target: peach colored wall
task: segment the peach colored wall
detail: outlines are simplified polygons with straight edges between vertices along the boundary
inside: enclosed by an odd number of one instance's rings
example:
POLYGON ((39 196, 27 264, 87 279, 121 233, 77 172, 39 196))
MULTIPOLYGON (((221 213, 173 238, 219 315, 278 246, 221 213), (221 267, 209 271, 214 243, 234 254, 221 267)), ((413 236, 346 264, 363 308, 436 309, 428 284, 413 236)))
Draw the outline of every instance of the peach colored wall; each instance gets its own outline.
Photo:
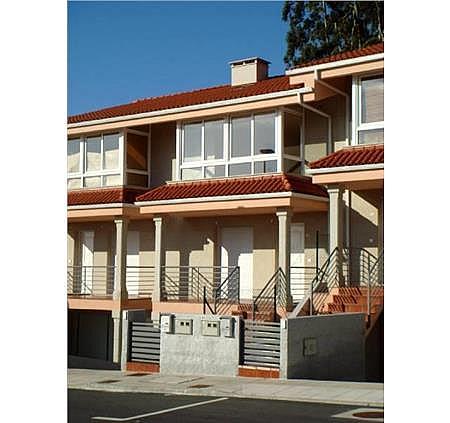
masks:
POLYGON ((151 186, 153 187, 161 185, 168 181, 172 180, 172 162, 176 156, 176 125, 174 121, 169 123, 152 125, 151 130, 151 186))

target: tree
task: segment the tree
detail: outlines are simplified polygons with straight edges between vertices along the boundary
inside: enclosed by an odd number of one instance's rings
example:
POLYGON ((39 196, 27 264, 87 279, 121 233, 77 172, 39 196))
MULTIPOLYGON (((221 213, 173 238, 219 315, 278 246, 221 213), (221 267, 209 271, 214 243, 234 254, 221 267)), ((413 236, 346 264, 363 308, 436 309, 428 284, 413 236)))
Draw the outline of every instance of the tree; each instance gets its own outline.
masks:
POLYGON ((282 19, 290 25, 286 37, 287 47, 284 61, 290 67, 312 60, 335 54, 343 51, 361 48, 384 40, 384 5, 382 1, 285 1, 282 12, 282 19))

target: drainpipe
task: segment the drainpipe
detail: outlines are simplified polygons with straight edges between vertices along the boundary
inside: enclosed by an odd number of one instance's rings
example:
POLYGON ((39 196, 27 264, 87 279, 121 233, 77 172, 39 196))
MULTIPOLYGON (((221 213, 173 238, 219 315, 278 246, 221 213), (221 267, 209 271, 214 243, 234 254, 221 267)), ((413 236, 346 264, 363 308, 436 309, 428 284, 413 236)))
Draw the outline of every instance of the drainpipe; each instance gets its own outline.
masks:
POLYGON ((332 116, 320 110, 304 103, 303 96, 305 94, 299 91, 297 93, 298 102, 300 106, 317 114, 328 119, 328 133, 327 150, 327 154, 330 154, 332 151, 332 116))

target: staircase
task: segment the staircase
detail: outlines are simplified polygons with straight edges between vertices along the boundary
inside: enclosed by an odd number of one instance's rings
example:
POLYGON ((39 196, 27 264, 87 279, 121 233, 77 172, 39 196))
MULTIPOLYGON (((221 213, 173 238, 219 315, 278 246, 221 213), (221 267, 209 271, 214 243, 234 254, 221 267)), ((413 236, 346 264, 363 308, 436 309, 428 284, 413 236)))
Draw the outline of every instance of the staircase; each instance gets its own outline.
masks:
POLYGON ((384 302, 384 283, 383 276, 384 256, 382 252, 378 258, 362 248, 354 249, 346 248, 342 250, 335 249, 324 264, 312 282, 313 289, 309 291, 304 300, 298 304, 290 316, 326 314, 345 313, 366 313, 366 320, 369 327, 382 309, 384 302))

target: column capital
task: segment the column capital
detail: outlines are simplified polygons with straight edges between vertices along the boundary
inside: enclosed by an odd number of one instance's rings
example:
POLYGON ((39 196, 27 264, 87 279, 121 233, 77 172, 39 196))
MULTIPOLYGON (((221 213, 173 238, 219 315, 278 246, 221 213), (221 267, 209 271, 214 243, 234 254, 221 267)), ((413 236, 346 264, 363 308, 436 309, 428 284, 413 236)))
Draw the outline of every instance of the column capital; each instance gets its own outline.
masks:
POLYGON ((291 209, 278 209, 276 212, 276 216, 280 217, 284 216, 289 217, 293 214, 291 209))
POLYGON ((163 220, 164 219, 163 216, 154 216, 153 219, 154 222, 157 223, 161 223, 163 220))
POLYGON ((327 190, 329 194, 342 194, 344 190, 342 186, 338 185, 330 185, 332 186, 327 186, 327 190))
POLYGON ((128 223, 129 222, 129 218, 127 217, 119 217, 114 219, 114 222, 117 226, 117 224, 121 224, 128 223))

